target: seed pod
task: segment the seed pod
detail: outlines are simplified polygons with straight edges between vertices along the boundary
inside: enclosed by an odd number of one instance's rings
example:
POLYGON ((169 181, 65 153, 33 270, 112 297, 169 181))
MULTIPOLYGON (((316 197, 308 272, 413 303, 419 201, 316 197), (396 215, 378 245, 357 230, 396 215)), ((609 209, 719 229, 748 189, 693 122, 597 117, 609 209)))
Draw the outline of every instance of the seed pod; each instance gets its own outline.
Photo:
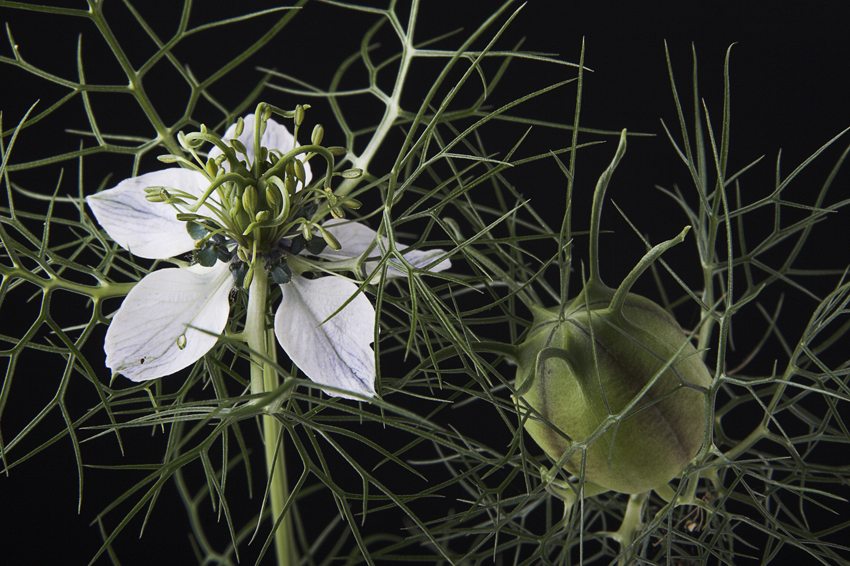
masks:
POLYGON ((587 442, 583 479, 592 487, 634 494, 657 488, 679 475, 702 446, 706 414, 706 389, 713 381, 708 369, 675 320, 660 305, 629 291, 633 283, 659 255, 684 239, 687 228, 675 238, 652 248, 616 291, 605 286, 599 278, 596 249, 602 200, 610 176, 625 151, 625 135, 623 131, 616 158, 597 185, 591 229, 591 274, 582 292, 565 306, 534 309, 534 323, 517 356, 517 404, 527 432, 553 460, 558 461, 571 449, 576 449, 563 466, 577 476, 582 470, 583 449, 573 443, 587 442))

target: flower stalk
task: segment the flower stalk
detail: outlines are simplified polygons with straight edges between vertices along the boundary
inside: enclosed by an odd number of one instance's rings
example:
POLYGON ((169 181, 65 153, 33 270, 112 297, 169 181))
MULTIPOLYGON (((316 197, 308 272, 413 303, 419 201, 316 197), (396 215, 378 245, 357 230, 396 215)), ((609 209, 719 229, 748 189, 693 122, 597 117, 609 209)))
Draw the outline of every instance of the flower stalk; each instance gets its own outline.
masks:
MULTIPOLYGON (((251 395, 266 395, 276 390, 279 377, 269 361, 276 359, 276 341, 272 329, 267 326, 269 278, 266 273, 264 262, 261 257, 256 257, 254 267, 255 273, 250 286, 244 336, 251 351, 251 395)), ((277 522, 283 511, 289 494, 284 451, 282 444, 281 425, 272 414, 261 415, 267 474, 269 483, 268 490, 273 524, 277 522)), ((278 566, 288 566, 296 563, 297 559, 291 517, 287 511, 274 533, 275 547, 278 566)))

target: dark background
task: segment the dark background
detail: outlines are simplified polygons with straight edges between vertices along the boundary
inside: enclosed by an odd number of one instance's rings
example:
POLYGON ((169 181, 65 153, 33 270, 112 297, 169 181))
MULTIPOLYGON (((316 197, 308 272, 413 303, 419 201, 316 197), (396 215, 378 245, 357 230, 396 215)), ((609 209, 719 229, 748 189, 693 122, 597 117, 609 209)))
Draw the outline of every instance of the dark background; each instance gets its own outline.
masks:
MULTIPOLYGON (((523 49, 556 54, 566 61, 578 62, 583 37, 586 43, 586 79, 581 121, 585 127, 652 133, 656 137, 634 138, 608 193, 655 242, 674 236, 686 221, 673 206, 652 187, 656 185, 690 187, 688 173, 663 133, 660 117, 679 135, 664 53, 665 39, 672 57, 680 95, 691 122, 691 45, 695 45, 699 59, 701 93, 716 123, 722 114, 723 61, 728 47, 733 44, 730 69, 732 94, 732 172, 763 155, 746 188, 761 196, 773 188, 776 154, 782 149, 783 176, 850 123, 850 90, 846 80, 850 51, 846 35, 846 10, 841 2, 817 2, 817 8, 804 8, 801 3, 733 2, 690 3, 646 2, 547 2, 533 0, 524 7, 498 45, 506 50, 524 37, 523 49)), ((81 514, 77 514, 77 478, 70 443, 62 441, 0 479, 0 564, 85 564, 102 542, 96 527, 87 526, 97 512, 132 480, 96 470, 88 471, 81 514)), ((337 65, 355 50, 374 17, 310 2, 294 22, 238 71, 212 89, 228 107, 240 102, 261 77, 255 66, 270 67, 326 87, 337 65)), ((122 83, 119 71, 91 23, 79 18, 42 15, 0 7, 0 20, 7 22, 25 60, 75 81, 77 37, 81 32, 87 82, 122 83)), ((124 533, 117 547, 123 564, 195 563, 187 542, 164 557, 162 541, 183 541, 187 527, 180 503, 163 496, 143 538, 137 541, 138 520, 124 533)), ((202 34, 176 51, 200 78, 217 68, 230 52, 253 41, 274 20, 273 16, 238 25, 224 35, 202 34)), ((4 131, 13 128, 36 98, 42 110, 68 91, 14 68, 0 64, 0 101, 4 131)), ((11 162, 21 162, 76 149, 81 138, 64 130, 87 128, 79 97, 58 120, 49 120, 22 140, 11 162)), ((499 6, 495 1, 422 1, 419 38, 434 37, 461 26, 470 31, 499 6)), ((554 163, 543 163, 509 177, 551 223, 558 224, 563 202, 551 207, 546 199, 564 183, 554 163)), ((644 248, 611 206, 606 210, 607 228, 624 235, 615 245, 603 241, 603 276, 615 283, 632 267, 644 248)), ((493 99, 494 106, 574 74, 572 69, 517 62, 493 99)), ((38 390, 43 371, 18 372, 10 406, 2 418, 6 441, 45 404, 38 390)), ((615 150, 613 141, 582 154, 578 165, 574 224, 585 227, 593 185, 615 150)), ((109 0, 106 11, 132 62, 138 65, 152 50, 150 43, 119 1, 109 0)), ((188 90, 166 70, 154 69, 148 78, 152 100, 174 120, 182 113, 188 90)), ((124 130, 145 133, 146 122, 131 106, 104 95, 92 97, 104 131, 116 120, 124 130)), ((569 87, 521 109, 522 115, 571 123, 575 88, 569 87)), ((847 265, 847 212, 814 237, 833 267, 847 265)), ((803 176, 790 196, 809 203, 847 141, 833 148, 803 176)), ((164 38, 174 31, 183 3, 169 1, 142 3, 137 7, 164 38)), ((270 2, 197 2, 192 23, 267 8, 270 2)), ((130 158, 93 158, 85 176, 93 188, 111 171, 118 180, 129 175, 130 158)), ((527 154, 569 146, 570 132, 534 129, 527 154)), ((55 187, 59 165, 13 179, 29 187, 55 187)), ((433 67, 422 65, 408 83, 410 102, 431 84, 433 67)), ((319 102, 309 116, 326 125, 329 144, 333 122, 326 106, 319 102)), ((269 90, 263 98, 284 108, 303 101, 269 90)), ((850 196, 846 171, 837 179, 833 201, 850 196)), ((506 129, 506 142, 494 138, 493 150, 503 152, 516 140, 516 131, 506 129)), ((16 334, 15 322, 4 312, 0 321, 3 334, 16 334)), ((396 48, 391 34, 381 35, 385 55, 396 48)), ((207 106, 198 111, 212 123, 221 118, 207 106)), ((363 106, 363 124, 370 122, 377 107, 363 106)), ((84 2, 67 0, 62 6, 85 8, 84 2)), ((809 313, 814 305, 791 295, 809 313)), ((143 162, 143 171, 158 167, 153 159, 143 162)), ((445 48, 457 46, 458 37, 439 44, 445 48)), ((10 46, 2 45, 0 55, 11 57, 10 46)), ((111 446, 113 463, 121 462, 117 450, 111 446)), ((76 175, 76 164, 64 164, 76 175)))

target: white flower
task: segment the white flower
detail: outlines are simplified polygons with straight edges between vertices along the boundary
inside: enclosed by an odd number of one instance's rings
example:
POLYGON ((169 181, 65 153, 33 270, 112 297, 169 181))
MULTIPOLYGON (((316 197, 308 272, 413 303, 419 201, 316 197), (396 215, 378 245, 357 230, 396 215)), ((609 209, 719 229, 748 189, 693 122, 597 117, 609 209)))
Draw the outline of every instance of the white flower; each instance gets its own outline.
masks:
MULTIPOLYGON (((227 323, 230 311, 229 294, 235 283, 229 263, 218 259, 212 267, 196 265, 185 268, 162 269, 146 275, 127 295, 108 328, 104 346, 107 368, 136 382, 167 376, 193 364, 215 346, 227 323)), ((309 279, 293 273, 291 282, 281 285, 282 299, 274 320, 275 335, 292 361, 315 383, 374 397, 375 363, 372 345, 375 329, 375 310, 356 284, 338 275, 309 279), (353 295, 349 304, 328 320, 353 295)), ((112 239, 138 257, 163 259, 194 250, 195 242, 171 205, 147 200, 145 188, 164 187, 170 193, 200 197, 212 182, 201 172, 174 167, 125 180, 113 188, 85 198, 98 221, 112 239)), ((344 247, 340 250, 327 249, 317 255, 330 260, 357 258, 375 241, 376 232, 360 224, 331 221, 326 226, 344 247)), ((269 119, 260 145, 284 153, 293 149, 294 139, 285 127, 269 119)), ((249 168, 254 158, 254 115, 248 115, 238 139, 246 147, 249 168)), ((404 258, 417 267, 425 267, 443 252, 439 250, 417 251, 408 252, 404 258)), ((202 208, 195 213, 215 221, 213 210, 202 208)), ((235 124, 224 134, 224 141, 235 138, 235 124)), ((431 269, 438 272, 450 267, 447 259, 431 269)), ((210 205, 227 210, 212 194, 210 205)), ((389 276, 404 276, 401 272, 390 268, 389 276)), ((304 163, 307 183, 310 179, 309 164, 304 163)), ((216 147, 209 155, 213 158, 222 154, 216 147)), ((254 277, 267 277, 265 271, 254 273, 254 277)), ((328 394, 354 398, 330 390, 328 394)), ((365 266, 374 268, 376 262, 369 260, 365 266)), ((175 204, 185 213, 186 206, 175 204)))

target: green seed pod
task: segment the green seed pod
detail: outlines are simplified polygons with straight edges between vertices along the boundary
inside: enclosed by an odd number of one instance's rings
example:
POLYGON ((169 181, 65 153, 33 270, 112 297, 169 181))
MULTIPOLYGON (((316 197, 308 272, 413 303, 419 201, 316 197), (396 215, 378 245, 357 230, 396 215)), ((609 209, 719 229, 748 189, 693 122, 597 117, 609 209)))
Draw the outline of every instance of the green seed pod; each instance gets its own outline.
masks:
POLYGON ((679 325, 660 305, 629 291, 633 283, 660 254, 683 240, 688 230, 650 250, 616 291, 605 286, 598 277, 597 242, 602 201, 609 178, 625 150, 625 131, 614 160, 597 185, 591 228, 590 276, 582 292, 567 304, 548 309, 534 308, 534 324, 517 352, 517 404, 527 432, 553 460, 559 461, 572 449, 572 457, 561 462, 571 474, 581 475, 583 455, 582 443, 587 443, 583 476, 590 489, 635 494, 658 488, 680 474, 702 446, 706 416, 706 389, 712 382, 711 374, 679 325))

